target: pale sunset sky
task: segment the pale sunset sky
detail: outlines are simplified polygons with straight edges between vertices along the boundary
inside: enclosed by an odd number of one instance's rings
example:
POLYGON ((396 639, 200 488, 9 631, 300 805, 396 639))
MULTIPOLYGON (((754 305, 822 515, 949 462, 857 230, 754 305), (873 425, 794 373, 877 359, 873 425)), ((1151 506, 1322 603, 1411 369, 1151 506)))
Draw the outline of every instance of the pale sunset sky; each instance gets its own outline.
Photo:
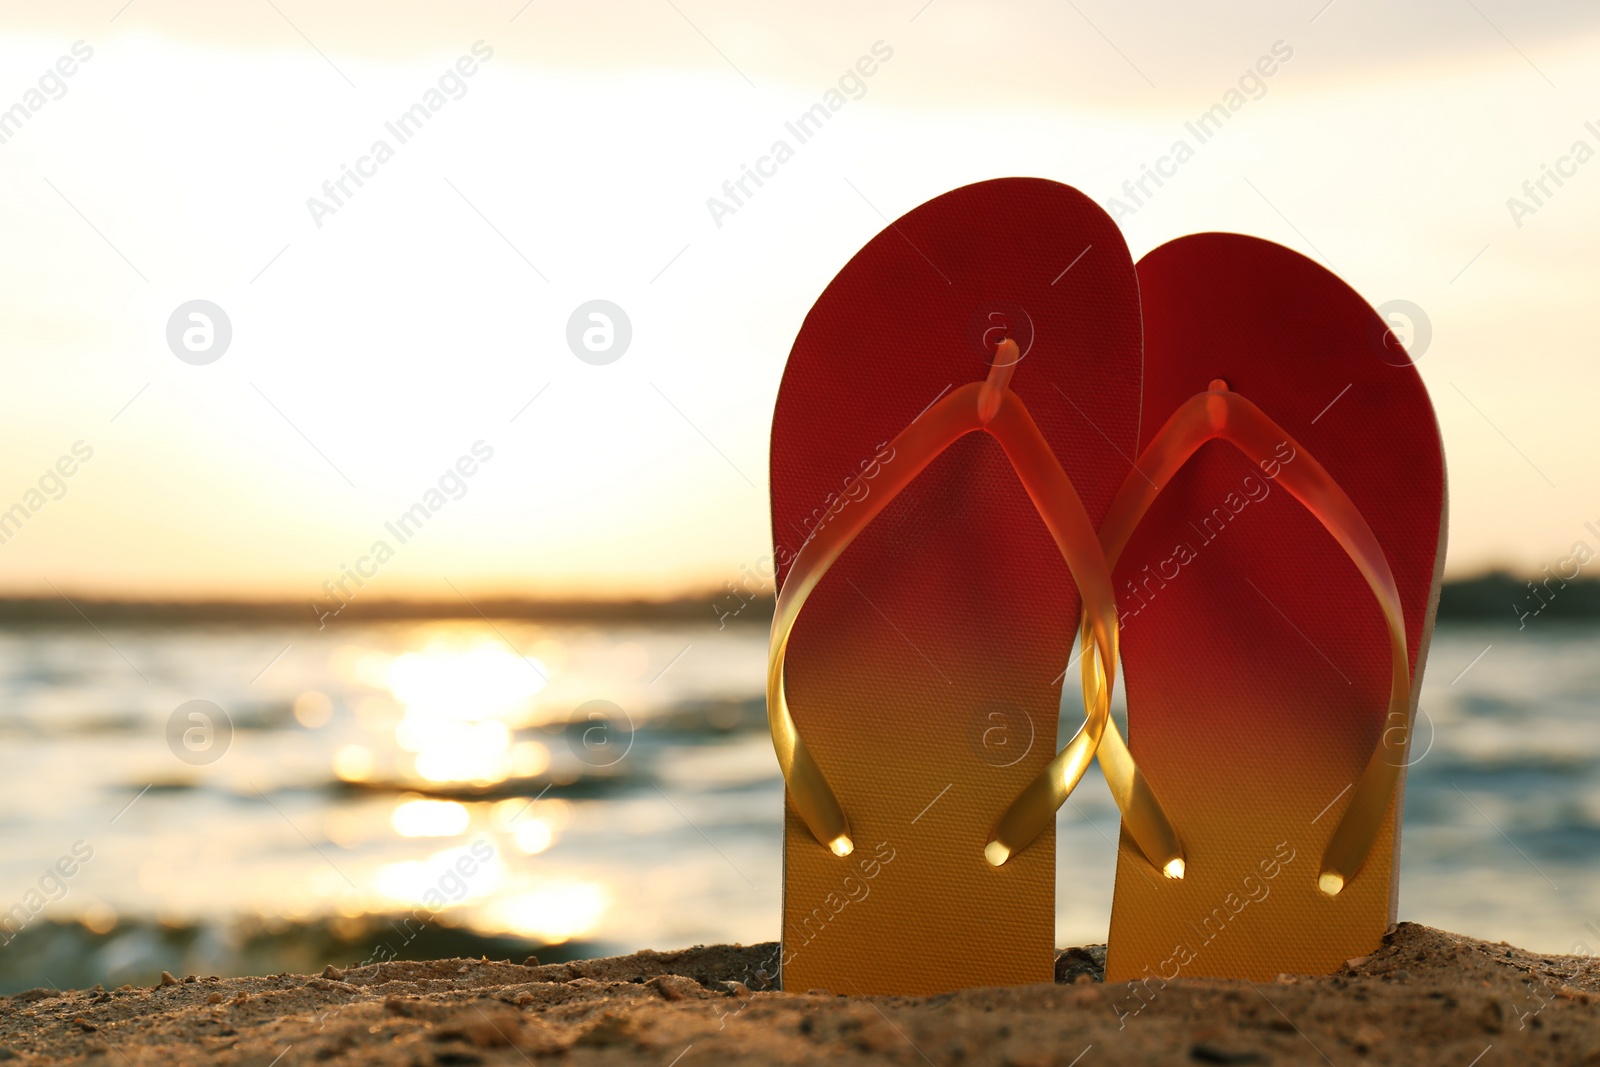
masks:
POLYGON ((1279 241, 1330 266, 1376 306, 1403 300, 1426 313, 1432 336, 1419 362, 1440 419, 1451 480, 1450 575, 1554 564, 1581 538, 1600 550, 1600 473, 1592 443, 1600 376, 1593 312, 1600 284, 1600 13, 1592 4, 1487 0, 1243 2, 1187 7, 1078 3, 734 4, 725 0, 494 3, 100 0, 0 5, 0 512, 20 502, 29 514, 0 544, 0 595, 311 598, 381 537, 395 547, 365 596, 510 596, 673 596, 717 586, 768 554, 766 447, 776 386, 800 320, 831 276, 890 219, 955 186, 1005 174, 1052 177, 1108 203, 1276 48, 1273 76, 1244 82, 1244 105, 1121 224, 1134 257, 1187 232, 1227 229, 1279 241), (853 69, 874 55, 871 76, 846 78, 843 106, 730 215, 706 206, 853 69), (588 300, 612 301, 632 323, 627 351, 603 366, 579 360, 567 346, 568 317, 588 300), (168 318, 194 299, 219 305, 232 327, 226 352, 203 366, 179 360, 168 343, 168 318), (385 528, 444 478, 446 504, 404 545, 385 528), (432 98, 431 118, 402 143, 385 125, 432 98), (367 175, 334 200, 323 190, 349 167, 367 175))

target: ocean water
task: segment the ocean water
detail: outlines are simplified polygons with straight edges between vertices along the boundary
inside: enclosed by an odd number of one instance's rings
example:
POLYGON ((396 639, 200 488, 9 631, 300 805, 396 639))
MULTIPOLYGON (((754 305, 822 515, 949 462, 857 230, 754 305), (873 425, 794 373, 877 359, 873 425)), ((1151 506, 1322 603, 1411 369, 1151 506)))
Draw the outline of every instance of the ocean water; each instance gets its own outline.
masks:
MULTIPOLYGON (((465 952, 546 959, 778 936, 781 788, 764 723, 765 628, 755 624, 385 622, 314 629, 303 625, 0 629, 0 990, 149 980, 163 971, 223 974, 320 967, 321 963, 465 952)), ((1527 628, 1441 623, 1434 639, 1408 776, 1400 917, 1549 952, 1600 951, 1600 624, 1530 622, 1527 628)), ((1058 945, 1104 941, 1115 865, 1116 812, 1094 770, 1059 816, 1058 945)))

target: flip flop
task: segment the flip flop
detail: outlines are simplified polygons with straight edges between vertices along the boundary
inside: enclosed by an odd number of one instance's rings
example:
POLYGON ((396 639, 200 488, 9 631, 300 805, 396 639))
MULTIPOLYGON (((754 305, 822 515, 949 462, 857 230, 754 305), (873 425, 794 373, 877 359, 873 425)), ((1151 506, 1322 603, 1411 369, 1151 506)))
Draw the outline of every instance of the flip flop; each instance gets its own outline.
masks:
MULTIPOLYGON (((807 316, 788 360, 775 409, 771 453, 772 517, 780 584, 769 659, 768 716, 787 786, 781 974, 784 988, 854 994, 933 994, 971 986, 1050 982, 1054 955, 1054 839, 1034 824, 1012 830, 1039 840, 995 866, 996 822, 1021 789, 1064 799, 1095 752, 1106 722, 1107 673, 1090 672, 1085 726, 1053 759, 1062 679, 1084 592, 1092 627, 1090 663, 1100 671, 1115 664, 1115 607, 1095 531, 1137 441, 1141 322, 1132 265, 1116 226, 1093 201, 1067 186, 1036 179, 1001 179, 957 189, 917 208, 877 235, 839 273, 807 316)), ((1170 828, 1152 815, 1151 852, 1171 848, 1170 828)))
MULTIPOLYGON (((1423 383, 1388 327, 1356 292, 1315 262, 1267 241, 1231 234, 1200 234, 1151 251, 1138 265, 1145 331, 1145 384, 1139 456, 1105 518, 1100 538, 1118 593, 1132 755, 1158 790, 1181 837, 1188 870, 1181 882, 1156 878, 1125 831, 1110 924, 1107 980, 1134 983, 1116 1010, 1131 1015, 1177 976, 1267 980, 1281 973, 1320 974, 1372 951, 1395 918, 1400 814, 1409 737, 1436 608, 1445 547, 1445 475, 1438 427, 1423 383)), ((1100 751, 1114 755, 1123 740, 1108 729, 1100 751)))

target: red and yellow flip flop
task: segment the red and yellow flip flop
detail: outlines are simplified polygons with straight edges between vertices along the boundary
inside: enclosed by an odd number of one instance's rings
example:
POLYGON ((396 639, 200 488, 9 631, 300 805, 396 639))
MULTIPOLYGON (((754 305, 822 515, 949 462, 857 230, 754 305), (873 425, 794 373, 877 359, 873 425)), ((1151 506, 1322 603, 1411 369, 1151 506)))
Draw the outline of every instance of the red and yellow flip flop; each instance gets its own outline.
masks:
MULTIPOLYGON (((787 786, 781 976, 785 989, 869 994, 931 994, 972 986, 1050 982, 1054 955, 1054 840, 1035 816, 1040 796, 1059 806, 1093 756, 1106 724, 1107 673, 1089 672, 1086 725, 1054 759, 1061 682, 1084 598, 1090 622, 1093 668, 1115 667, 1115 606, 1095 531, 1138 443, 1140 312, 1132 265, 1117 228, 1097 205, 1073 189, 1042 179, 1002 179, 957 189, 909 212, 870 241, 827 287, 804 322, 789 358, 775 409, 771 454, 772 518, 780 580, 768 676, 769 721, 787 786), (1021 791, 1035 798, 1029 818, 1000 819, 1021 791)), ((1153 812, 1142 845, 1155 854, 1174 848, 1169 827, 1153 812)))
MULTIPOLYGON (((1423 383, 1388 327, 1358 294, 1317 263, 1272 243, 1239 235, 1201 233, 1161 246, 1138 263, 1145 336, 1145 376, 1138 458, 1101 525, 1101 542, 1117 588, 1131 749, 1179 831, 1187 867, 1183 880, 1156 878, 1125 827, 1111 920, 1106 979, 1134 983, 1118 1012, 1135 1013, 1167 982, 1180 976, 1270 979, 1281 973, 1325 973, 1374 949, 1395 916, 1400 813, 1408 742, 1437 601, 1445 538, 1445 476, 1439 431, 1423 383)), ((1114 757, 1123 740, 1108 729, 1100 751, 1114 757)))

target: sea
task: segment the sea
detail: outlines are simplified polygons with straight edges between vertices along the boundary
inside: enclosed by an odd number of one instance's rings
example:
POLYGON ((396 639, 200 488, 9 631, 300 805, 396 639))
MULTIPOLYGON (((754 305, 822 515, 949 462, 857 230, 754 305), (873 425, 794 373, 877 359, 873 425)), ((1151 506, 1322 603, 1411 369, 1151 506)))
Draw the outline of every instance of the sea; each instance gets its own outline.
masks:
MULTIPOLYGON (((775 940, 780 928, 782 787, 765 725, 765 625, 706 614, 706 620, 411 619, 316 626, 286 621, 0 627, 0 991, 153 982, 161 973, 219 975, 321 970, 323 965, 454 955, 551 961, 654 948, 775 940)), ((1399 918, 1550 953, 1600 952, 1600 621, 1528 619, 1503 623, 1441 621, 1434 637, 1408 771, 1399 918)), ((1058 817, 1057 944, 1105 942, 1119 817, 1094 769, 1058 817)))

